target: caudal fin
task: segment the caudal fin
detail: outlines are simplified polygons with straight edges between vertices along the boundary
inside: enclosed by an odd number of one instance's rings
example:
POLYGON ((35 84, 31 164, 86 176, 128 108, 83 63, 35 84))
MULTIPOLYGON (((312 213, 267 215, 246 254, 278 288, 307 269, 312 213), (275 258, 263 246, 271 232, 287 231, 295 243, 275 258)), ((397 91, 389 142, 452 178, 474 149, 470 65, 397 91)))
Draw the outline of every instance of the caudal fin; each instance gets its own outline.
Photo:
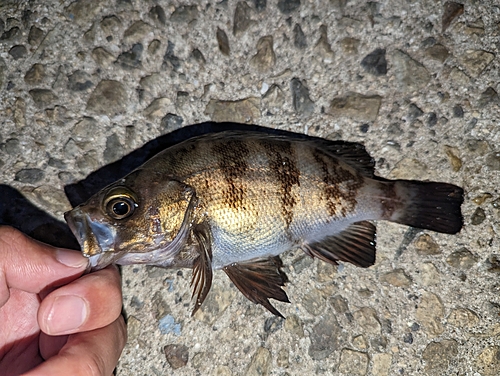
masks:
POLYGON ((394 182, 397 191, 406 193, 408 200, 403 208, 397 211, 390 220, 406 225, 418 228, 427 229, 438 232, 452 234, 458 233, 461 229, 463 225, 463 218, 461 210, 461 206, 463 202, 463 189, 455 185, 444 183, 412 181, 401 180, 394 182))

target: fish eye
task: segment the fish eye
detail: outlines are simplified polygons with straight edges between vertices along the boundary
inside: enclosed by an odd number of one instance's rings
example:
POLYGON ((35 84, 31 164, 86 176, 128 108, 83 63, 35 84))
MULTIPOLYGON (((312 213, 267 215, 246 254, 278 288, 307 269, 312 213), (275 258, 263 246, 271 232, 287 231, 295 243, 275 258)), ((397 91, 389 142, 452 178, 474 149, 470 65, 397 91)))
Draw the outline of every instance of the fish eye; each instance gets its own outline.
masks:
POLYGON ((136 205, 135 201, 131 197, 127 196, 122 196, 116 197, 116 196, 109 199, 106 204, 106 211, 112 218, 117 219, 124 219, 132 215, 135 209, 136 205))

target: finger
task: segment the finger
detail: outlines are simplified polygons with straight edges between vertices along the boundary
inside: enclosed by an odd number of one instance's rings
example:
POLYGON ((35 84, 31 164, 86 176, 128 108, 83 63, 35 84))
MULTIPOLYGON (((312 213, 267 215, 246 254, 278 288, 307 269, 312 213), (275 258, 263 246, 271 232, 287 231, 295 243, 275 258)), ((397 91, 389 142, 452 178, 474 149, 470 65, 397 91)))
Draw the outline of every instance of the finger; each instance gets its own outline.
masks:
POLYGON ((126 343, 126 327, 122 316, 121 316, 111 324, 103 328, 91 331, 74 334, 69 336, 68 340, 59 353, 29 372, 24 374, 24 376, 47 376, 86 375, 93 376, 100 375, 107 376, 111 375, 118 361, 120 355, 126 343))
POLYGON ((5 226, 0 226, 0 307, 6 302, 9 296, 9 288, 14 288, 33 293, 37 293, 49 286, 59 283, 67 282, 71 277, 75 277, 83 273, 88 262, 79 252, 55 248, 32 239, 15 229, 5 226))
POLYGON ((39 338, 39 352, 43 359, 48 359, 58 354, 67 342, 69 335, 53 336, 48 335, 42 332, 41 331, 39 338))
POLYGON ((38 322, 42 331, 50 335, 59 335, 92 330, 103 327, 114 321, 120 315, 122 306, 121 281, 120 276, 115 266, 111 266, 102 270, 84 276, 72 282, 53 291, 42 301, 38 313, 38 322))

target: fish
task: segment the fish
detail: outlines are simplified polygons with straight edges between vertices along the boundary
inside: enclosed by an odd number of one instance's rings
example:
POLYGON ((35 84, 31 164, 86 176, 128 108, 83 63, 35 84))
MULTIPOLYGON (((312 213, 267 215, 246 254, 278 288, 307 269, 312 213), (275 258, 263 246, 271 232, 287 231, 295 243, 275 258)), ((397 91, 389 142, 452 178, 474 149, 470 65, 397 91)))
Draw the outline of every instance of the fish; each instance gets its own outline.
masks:
POLYGON ((65 219, 80 244, 82 252, 89 260, 89 271, 99 270, 113 263, 120 265, 144 264, 167 268, 192 268, 193 315, 198 311, 210 291, 215 270, 223 270, 245 297, 276 315, 283 317, 268 299, 290 302, 283 288, 288 281, 279 255, 289 250, 300 249, 310 256, 334 265, 344 261, 366 269, 376 261, 376 227, 373 221, 383 220, 446 234, 457 234, 463 226, 462 206, 464 190, 454 184, 411 180, 389 180, 375 175, 375 162, 362 144, 344 141, 334 141, 318 138, 306 138, 252 131, 224 131, 191 138, 162 151, 121 179, 107 186, 82 204, 65 213, 65 219))

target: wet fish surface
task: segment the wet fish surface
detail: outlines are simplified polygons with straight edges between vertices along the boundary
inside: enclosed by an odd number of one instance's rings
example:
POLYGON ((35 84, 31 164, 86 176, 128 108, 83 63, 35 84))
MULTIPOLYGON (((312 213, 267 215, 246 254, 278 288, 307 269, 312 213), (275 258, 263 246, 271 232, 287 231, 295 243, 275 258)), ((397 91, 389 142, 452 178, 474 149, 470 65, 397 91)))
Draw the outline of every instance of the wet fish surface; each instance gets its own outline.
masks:
POLYGON ((463 189, 453 184, 404 180, 388 180, 374 175, 375 162, 362 145, 355 143, 272 135, 260 132, 227 131, 192 138, 164 150, 120 180, 106 187, 88 200, 65 214, 65 218, 80 244, 83 254, 88 257, 91 270, 99 270, 112 263, 121 265, 140 264, 193 269, 192 283, 195 300, 194 314, 202 304, 210 289, 214 270, 222 269, 241 292, 251 301, 262 305, 275 315, 281 315, 269 302, 270 298, 285 302, 289 301, 283 287, 287 281, 279 255, 287 250, 300 248, 308 255, 335 265, 342 260, 364 268, 375 264, 376 229, 371 220, 386 220, 414 227, 450 234, 459 232, 463 223, 461 208, 463 201, 463 189))

